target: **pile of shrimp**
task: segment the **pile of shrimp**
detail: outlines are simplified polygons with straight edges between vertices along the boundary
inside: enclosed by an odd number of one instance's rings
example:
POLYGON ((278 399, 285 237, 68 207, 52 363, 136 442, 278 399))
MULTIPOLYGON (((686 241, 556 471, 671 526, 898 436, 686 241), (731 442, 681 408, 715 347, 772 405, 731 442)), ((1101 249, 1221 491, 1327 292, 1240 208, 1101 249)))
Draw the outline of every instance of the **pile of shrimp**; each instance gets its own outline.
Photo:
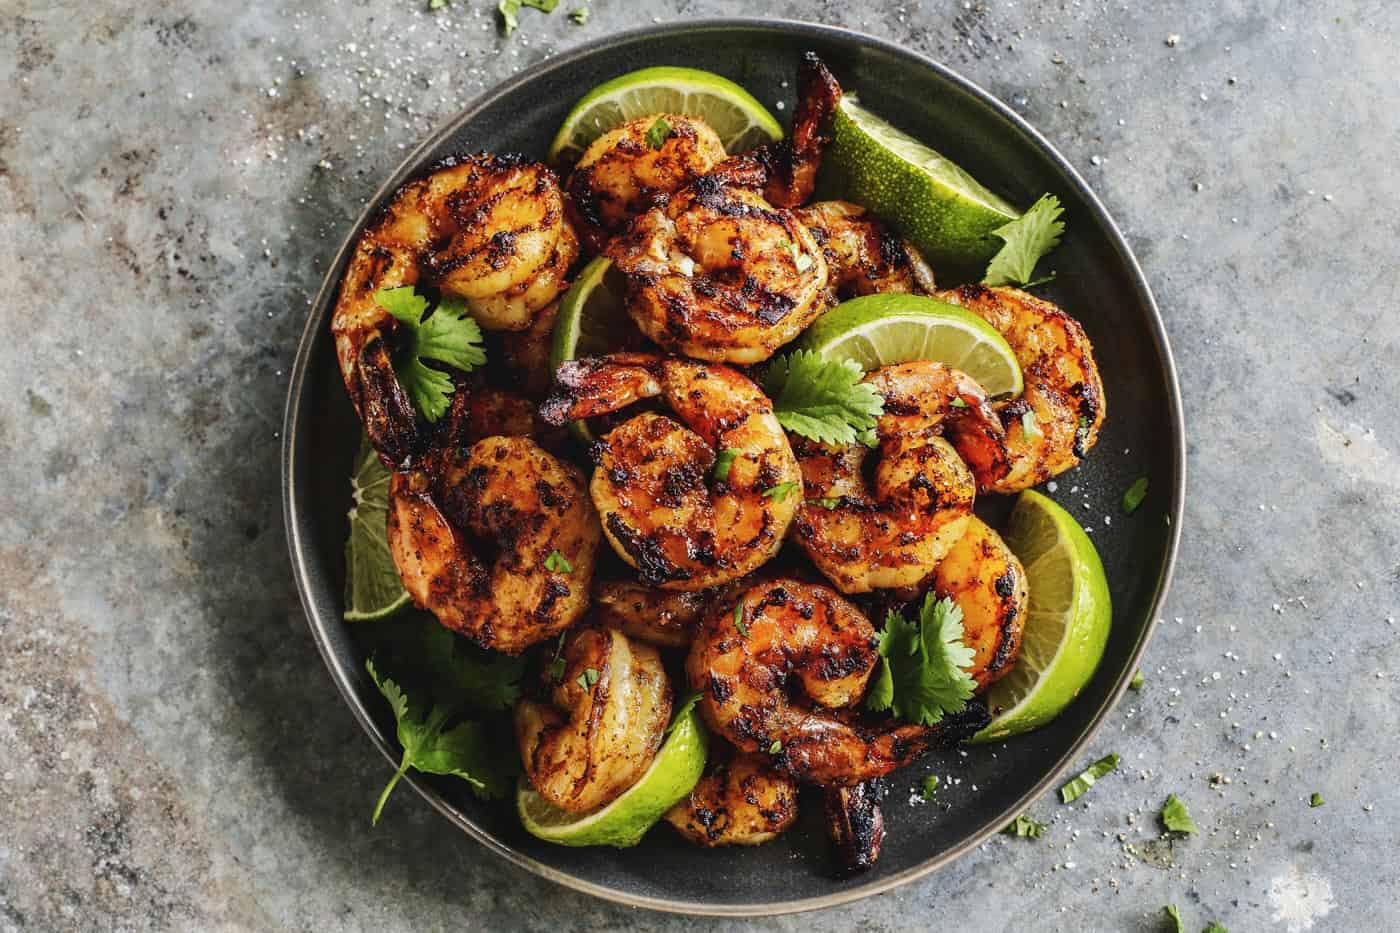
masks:
POLYGON ((518 156, 466 155, 444 161, 398 191, 364 232, 349 261, 332 318, 336 352, 348 395, 391 476, 387 542, 413 604, 484 649, 537 657, 538 676, 513 711, 523 775, 546 801, 585 815, 616 799, 648 769, 682 693, 693 690, 712 745, 705 776, 664 818, 685 839, 702 846, 761 845, 794 825, 801 786, 819 788, 823 817, 843 870, 867 868, 880 854, 882 778, 931 749, 965 739, 990 719, 980 702, 929 727, 869 712, 863 701, 878 667, 882 610, 935 594, 959 605, 979 692, 1015 667, 1028 599, 1026 572, 1001 537, 972 511, 978 495, 1017 493, 1075 466, 1096 441, 1104 416, 1103 390, 1087 335, 1055 305, 1015 289, 972 286, 940 291, 920 252, 856 203, 810 200, 842 89, 810 52, 799 69, 799 105, 790 139, 732 155, 703 119, 669 112, 630 120, 598 137, 572 166, 550 166, 518 156), (842 299, 891 291, 927 295, 968 308, 1005 336, 1025 374, 1018 398, 990 398, 972 377, 933 359, 880 367, 863 378, 884 403, 869 445, 826 445, 786 432, 750 367, 765 362, 842 299), (461 300, 489 338, 487 369, 454 376, 449 412, 431 424, 418 414, 393 369, 401 326, 374 300, 377 290, 407 285, 461 300), (562 296, 583 259, 609 256, 615 289, 637 332, 627 351, 549 366, 551 336, 562 296), (561 428, 586 421, 597 433, 586 446, 561 428), (658 146, 653 132, 660 119, 670 130, 658 146), (1030 411, 1039 430, 1021 430, 1030 411))

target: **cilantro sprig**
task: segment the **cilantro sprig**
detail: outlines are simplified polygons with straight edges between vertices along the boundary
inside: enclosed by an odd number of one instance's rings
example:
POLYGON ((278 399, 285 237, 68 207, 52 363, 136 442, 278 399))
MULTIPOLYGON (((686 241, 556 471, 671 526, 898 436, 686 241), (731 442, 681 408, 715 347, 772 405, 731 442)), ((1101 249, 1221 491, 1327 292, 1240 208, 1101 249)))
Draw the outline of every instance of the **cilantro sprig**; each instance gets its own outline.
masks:
POLYGON ((774 402, 775 415, 786 430, 825 444, 844 445, 860 442, 873 446, 876 421, 883 412, 883 400, 873 387, 861 381, 864 374, 860 366, 852 360, 826 360, 814 351, 798 350, 774 358, 768 369, 765 386, 768 395, 774 402))
POLYGON ((380 290, 374 293, 374 301, 402 324, 404 333, 395 362, 395 373, 418 411, 431 423, 447 412, 454 387, 451 377, 443 370, 425 365, 430 361, 468 372, 486 362, 481 330, 475 321, 468 316, 465 304, 458 299, 444 297, 431 312, 428 300, 411 286, 380 290))
POLYGON ((918 621, 911 622, 895 611, 888 614, 878 647, 882 660, 881 668, 866 698, 866 707, 875 710, 890 710, 901 720, 929 725, 939 722, 945 715, 962 711, 977 685, 966 669, 973 663, 974 651, 963 643, 964 631, 961 609, 948 597, 940 599, 931 593, 924 599, 918 621))
POLYGON ((1066 224, 1058 218, 1064 211, 1056 196, 1045 194, 1019 218, 993 231, 1005 243, 989 263, 983 285, 1033 285, 1034 270, 1039 260, 1058 245, 1066 224))

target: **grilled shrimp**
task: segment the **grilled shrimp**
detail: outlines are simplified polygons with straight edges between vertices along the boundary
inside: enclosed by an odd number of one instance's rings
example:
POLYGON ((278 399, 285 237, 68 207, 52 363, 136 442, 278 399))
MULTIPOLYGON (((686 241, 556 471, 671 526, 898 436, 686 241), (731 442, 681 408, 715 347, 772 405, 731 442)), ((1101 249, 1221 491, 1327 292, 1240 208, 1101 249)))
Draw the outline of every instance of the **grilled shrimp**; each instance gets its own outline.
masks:
POLYGON ((665 113, 634 119, 608 131, 588 146, 565 184, 572 213, 592 251, 597 252, 614 235, 622 231, 632 219, 712 169, 727 157, 720 136, 702 119, 679 114, 665 113), (653 145, 659 135, 659 145, 653 145))
POLYGON ((967 375, 937 362, 918 361, 883 367, 864 378, 884 399, 885 413, 877 420, 878 453, 858 444, 835 448, 800 439, 795 448, 803 473, 806 497, 794 526, 797 541, 821 571, 844 593, 864 593, 875 589, 919 586, 966 532, 979 477, 1000 477, 1005 471, 1005 432, 982 389, 967 375), (879 456, 872 474, 864 469, 867 456, 879 456))
POLYGON ((596 517, 583 488, 579 470, 554 458, 528 438, 492 436, 465 447, 447 446, 433 450, 421 468, 392 475, 389 492, 388 543, 404 586, 417 605, 434 613, 442 624, 486 647, 514 654, 572 625, 586 609, 599 535, 596 517), (566 572, 547 569, 546 562, 556 550, 572 568, 566 572))
POLYGON ((1018 289, 967 285, 935 296, 973 311, 1002 333, 1015 354, 1024 375, 1024 390, 1020 397, 996 405, 1002 421, 1006 425, 1010 464, 1009 473, 983 490, 1000 493, 1014 493, 1036 485, 1074 467, 1096 442, 1105 414, 1104 391, 1091 344, 1081 325, 1057 306, 1018 289))
POLYGON ((810 200, 826 147, 832 140, 832 122, 843 93, 840 85, 815 53, 804 53, 797 75, 797 103, 791 137, 759 148, 753 155, 766 171, 764 195, 772 204, 784 207, 795 207, 810 200))
POLYGON ((691 648, 686 667, 689 686, 702 692, 699 708, 710 728, 744 752, 770 754, 773 765, 801 781, 828 786, 847 786, 881 776, 917 758, 933 744, 987 721, 986 711, 970 705, 965 717, 950 717, 933 727, 884 721, 864 722, 855 708, 864 694, 878 658, 876 632, 868 620, 852 605, 828 587, 779 578, 743 591, 735 604, 718 604, 709 612, 691 648))
POLYGON ((613 629, 582 628, 568 635, 561 655, 566 664, 562 678, 547 683, 548 702, 526 698, 517 702, 514 715, 515 733, 526 777, 543 798, 572 814, 592 811, 610 802, 639 779, 659 749, 672 707, 671 689, 656 648, 632 641, 613 629))
POLYGON ((823 790, 823 818, 839 878, 869 870, 879 859, 885 834, 885 824, 880 804, 887 790, 884 779, 876 779, 844 787, 828 787, 823 790))
POLYGON ((563 277, 579 246, 563 215, 563 199, 554 175, 544 166, 515 157, 482 155, 446 160, 429 174, 404 185, 360 238, 349 261, 331 321, 337 356, 347 391, 376 449, 394 466, 402 466, 423 449, 426 439, 409 399, 395 377, 392 364, 392 337, 398 323, 373 298, 380 289, 423 283, 464 299, 483 328, 525 328, 533 311, 549 303, 564 286, 563 277))
POLYGON ((995 530, 973 515, 964 535, 937 566, 931 583, 938 596, 950 596, 963 612, 964 643, 975 651, 969 672, 976 681, 979 690, 987 687, 1012 669, 1019 655, 1028 595, 1027 577, 1022 565, 995 530))
POLYGON ((797 818, 797 785, 792 778, 772 768, 762 755, 731 753, 712 754, 705 773, 688 795, 671 808, 663 817, 688 840, 703 847, 760 845, 771 840, 791 826, 797 818))
POLYGON ((625 279, 624 301, 628 313, 647 337, 665 349, 708 361, 742 363, 760 362, 804 330, 826 308, 827 263, 811 233, 793 212, 769 204, 759 191, 767 175, 755 160, 739 158, 727 161, 681 190, 664 206, 644 212, 605 250, 625 279))
POLYGON ((641 583, 669 590, 696 591, 722 585, 753 571, 775 555, 801 501, 801 474, 784 431, 773 414, 771 401, 748 379, 732 368, 640 353, 621 353, 563 363, 558 372, 556 393, 541 405, 541 417, 554 424, 617 410, 642 399, 660 397, 676 417, 650 412, 636 415, 604 435, 591 450, 596 467, 589 486, 606 535, 618 555, 637 570, 641 583), (714 475, 718 455, 725 457, 721 474, 714 475))
POLYGON ((536 313, 525 330, 506 333, 501 337, 503 351, 508 369, 524 392, 531 398, 541 398, 547 394, 554 378, 550 364, 552 349, 554 324, 558 315, 561 299, 550 303, 536 313))
POLYGON ((911 243, 900 238, 858 205, 842 201, 824 201, 795 211, 822 247, 828 265, 830 286, 840 299, 879 293, 906 293, 925 294, 934 290, 934 273, 911 243))
POLYGON ((662 590, 627 581, 602 581, 595 584, 593 596, 596 617, 601 624, 621 630, 631 638, 659 647, 688 647, 705 609, 713 595, 712 591, 691 592, 662 590))

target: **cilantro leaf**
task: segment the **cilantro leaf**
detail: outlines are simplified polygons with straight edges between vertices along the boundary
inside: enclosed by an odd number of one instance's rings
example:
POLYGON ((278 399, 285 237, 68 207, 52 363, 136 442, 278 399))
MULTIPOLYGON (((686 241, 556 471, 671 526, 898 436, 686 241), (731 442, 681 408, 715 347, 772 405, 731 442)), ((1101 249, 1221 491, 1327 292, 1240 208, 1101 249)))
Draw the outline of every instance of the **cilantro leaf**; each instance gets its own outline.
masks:
POLYGON ((566 632, 561 632, 559 636, 554 654, 550 662, 549 667, 550 676, 552 681, 557 682, 562 680, 566 669, 567 663, 562 654, 566 632))
POLYGON ((596 684, 599 679, 600 675, 598 670, 590 667, 585 669, 576 680, 579 687, 585 690, 589 690, 596 684))
POLYGON ((1134 481, 1124 493, 1122 499, 1122 507, 1125 513, 1131 514, 1141 505, 1147 494, 1149 483, 1148 477, 1144 476, 1134 481))
POLYGON ((1168 831, 1184 833, 1195 833, 1200 830, 1190 816, 1185 803, 1173 794, 1169 794, 1162 808, 1160 815, 1161 822, 1168 831))
POLYGON ((573 565, 561 552, 556 549, 550 552, 544 563, 545 569, 551 572, 556 573, 570 574, 573 570, 573 565))
POLYGON ((733 616, 733 624, 741 636, 748 637, 748 628, 744 621, 745 607, 742 597, 735 605, 733 616))
POLYGON ((1034 820, 1024 815, 1017 816, 1014 820, 1001 830, 1002 833, 1022 838, 1038 838, 1042 836, 1049 824, 1034 820))
POLYGON ((487 651, 464 643, 464 639, 433 621, 425 632, 422 659, 426 666, 433 697, 440 702, 447 701, 462 708, 486 712, 496 712, 511 708, 521 693, 520 683, 526 668, 526 659, 487 651))
POLYGON ((1184 933, 1183 921, 1179 911, 1175 904, 1164 906, 1164 911, 1170 919, 1174 921, 1175 927, 1175 933, 1184 933))
POLYGON ((459 712, 454 706, 439 704, 428 705, 418 696, 409 694, 392 678, 380 674, 371 658, 366 663, 366 669, 395 714, 397 738, 404 749, 400 765, 381 793, 372 815, 372 823, 377 824, 390 793, 410 767, 421 772, 457 776, 466 781, 478 795, 487 798, 504 796, 509 791, 513 777, 510 766, 513 759, 499 755, 495 745, 489 741, 481 724, 464 720, 449 730, 444 727, 459 712))
POLYGON ((571 20, 577 25, 581 26, 586 24, 589 18, 590 12, 589 7, 579 7, 570 11, 568 15, 571 20))
POLYGON ((499 0, 497 8, 501 16, 502 26, 502 32, 505 37, 509 38, 519 26, 517 17, 522 5, 521 0, 499 0))
POLYGON ((659 150, 673 133, 673 126, 663 117, 658 117, 649 127, 645 135, 645 141, 650 149, 659 150))
POLYGON ((946 714, 961 711, 975 690, 975 682, 965 669, 973 663, 974 651, 963 643, 962 610, 949 598, 939 599, 931 592, 924 600, 918 622, 911 623, 898 613, 889 612, 878 648, 883 660, 882 668, 867 696, 866 705, 873 710, 891 709, 897 718, 926 725, 937 724, 946 714))
POLYGON ((1038 260, 1058 245, 1065 228, 1065 223, 1057 218, 1064 212, 1057 197, 1046 193, 1019 218, 992 232, 1006 242, 990 262, 983 283, 990 286, 1031 283, 1038 260))
POLYGON ((877 417, 883 413, 883 400, 873 387, 862 382, 863 372, 858 364, 851 360, 826 361, 813 351, 798 350, 790 354, 775 357, 767 372, 765 387, 779 421, 787 430, 825 444, 844 445, 858 442, 871 443, 877 417))
POLYGON ((1059 792, 1063 803, 1070 803, 1082 796, 1099 779, 1116 770, 1119 762, 1119 757, 1115 752, 1096 761, 1074 778, 1061 787, 1059 792))
POLYGON ((451 378, 445 371, 427 366, 424 361, 429 360, 467 372, 485 363, 481 330, 475 321, 467 315, 465 304, 457 299, 443 298, 433 312, 428 313, 428 301, 410 285, 374 292, 374 300, 404 326, 406 336, 395 363, 395 373, 419 412, 430 422, 435 421, 447 411, 454 386, 451 378))
POLYGON ((768 489, 763 491, 763 497, 779 502, 786 501, 790 494, 799 487, 800 483, 793 481, 789 481, 776 484, 768 489))
POLYGON ((718 451, 712 472, 715 479, 721 482, 727 481, 732 464, 737 457, 740 451, 734 448, 725 448, 718 451))

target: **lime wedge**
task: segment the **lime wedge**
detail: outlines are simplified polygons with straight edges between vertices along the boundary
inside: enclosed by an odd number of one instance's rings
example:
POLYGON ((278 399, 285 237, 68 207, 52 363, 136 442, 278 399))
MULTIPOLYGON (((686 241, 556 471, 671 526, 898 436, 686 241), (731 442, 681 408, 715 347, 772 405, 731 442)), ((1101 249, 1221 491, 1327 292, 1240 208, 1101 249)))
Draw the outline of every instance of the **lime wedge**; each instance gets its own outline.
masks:
POLYGON ((344 618, 348 621, 363 621, 379 619, 392 615, 408 604, 410 597, 403 587, 387 541, 387 516, 390 473, 382 464, 366 437, 362 439, 351 481, 353 504, 348 513, 350 532, 346 545, 346 607, 344 618))
POLYGON ((1018 396, 1023 390, 1023 376, 1014 353, 1000 333, 975 313, 940 300, 907 294, 877 294, 846 301, 820 318, 798 341, 798 348, 812 350, 829 359, 852 359, 868 371, 887 365, 916 360, 935 360, 966 372, 991 396, 1018 396))
MULTIPOLYGON (((562 300, 554 327, 550 366, 553 374, 563 362, 583 357, 601 355, 624 349, 640 347, 642 340, 641 334, 625 312, 618 291, 607 282, 613 262, 605 256, 598 256, 589 262, 580 273, 562 300)), ((584 421, 571 422, 570 431, 583 443, 591 443, 595 438, 584 421)))
POLYGON ((968 267, 988 261, 1004 243, 991 232, 1022 215, 1020 211, 976 181, 972 176, 931 148, 884 121, 847 96, 842 99, 834 121, 834 140, 826 158, 830 177, 838 180, 845 197, 866 207, 896 226, 931 263, 968 267))
POLYGON ((676 803, 688 794, 701 777, 706 759, 706 733, 694 708, 686 708, 671 724, 670 733, 651 765, 636 783, 608 805, 585 816, 568 813, 547 802, 522 779, 517 790, 517 809, 525 829, 536 837, 565 846, 607 845, 622 848, 636 845, 650 828, 676 803))
POLYGON ((1111 602, 1103 567, 1094 545, 1076 520, 1060 506, 1038 492, 1021 492, 1003 538, 1023 564, 1028 578, 1029 602, 1019 660, 1011 672, 992 686, 984 698, 995 717, 972 741, 985 742, 1007 738, 1044 726, 1074 700, 1093 675, 1104 652, 1111 623, 1111 602))
POLYGON ((550 147, 548 158, 553 162, 566 164, 577 160, 591 141, 626 121, 658 113, 679 113, 702 118, 716 131, 729 153, 740 152, 783 137, 782 127, 763 105, 736 83, 711 72, 685 67, 663 66, 642 69, 617 77, 589 91, 569 112, 550 147))

